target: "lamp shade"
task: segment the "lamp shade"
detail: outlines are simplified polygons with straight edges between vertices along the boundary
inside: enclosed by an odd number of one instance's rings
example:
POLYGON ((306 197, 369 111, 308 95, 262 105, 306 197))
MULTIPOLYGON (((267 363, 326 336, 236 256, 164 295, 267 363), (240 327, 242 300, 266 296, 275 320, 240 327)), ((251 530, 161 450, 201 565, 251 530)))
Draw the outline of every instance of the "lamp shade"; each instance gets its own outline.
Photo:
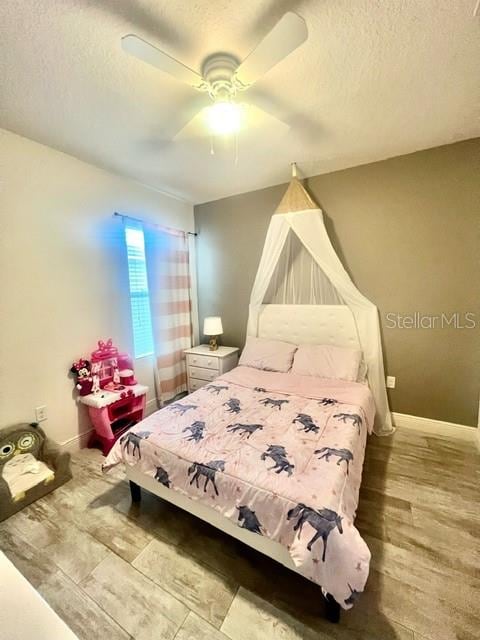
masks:
POLYGON ((203 331, 204 335, 210 336, 214 336, 221 335, 223 332, 221 317, 215 317, 205 317, 203 331))

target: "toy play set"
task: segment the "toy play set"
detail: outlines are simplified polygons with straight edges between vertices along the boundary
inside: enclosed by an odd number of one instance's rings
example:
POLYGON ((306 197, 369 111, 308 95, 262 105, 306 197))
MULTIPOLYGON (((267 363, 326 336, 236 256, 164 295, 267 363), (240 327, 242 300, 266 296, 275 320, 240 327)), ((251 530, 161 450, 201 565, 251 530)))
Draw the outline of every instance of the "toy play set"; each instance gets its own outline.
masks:
POLYGON ((119 352, 113 344, 111 338, 106 341, 99 340, 97 349, 93 351, 89 360, 83 358, 73 363, 70 371, 75 375, 80 402, 88 407, 89 415, 95 431, 90 440, 89 446, 100 445, 105 456, 116 441, 127 429, 144 418, 146 395, 148 387, 138 384, 135 378, 132 359, 128 354, 119 352))

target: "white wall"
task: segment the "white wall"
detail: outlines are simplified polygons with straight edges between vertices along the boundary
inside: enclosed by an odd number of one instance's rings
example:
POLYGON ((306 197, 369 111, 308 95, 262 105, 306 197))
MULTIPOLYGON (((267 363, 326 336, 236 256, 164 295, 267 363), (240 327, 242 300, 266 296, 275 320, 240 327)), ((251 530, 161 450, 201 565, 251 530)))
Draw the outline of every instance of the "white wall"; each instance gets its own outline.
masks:
MULTIPOLYGON (((111 217, 115 211, 178 228, 193 230, 193 207, 188 204, 107 172, 47 147, 0 129, 0 427, 20 421, 34 421, 34 407, 47 404, 48 420, 41 424, 56 442, 65 443, 89 428, 87 413, 75 403, 74 383, 67 373, 73 359, 90 354, 98 339, 111 337, 121 349, 133 353, 127 266, 124 255, 121 219, 111 217)), ((150 386, 149 400, 154 399, 152 366, 149 359, 136 360, 137 379, 150 386)))

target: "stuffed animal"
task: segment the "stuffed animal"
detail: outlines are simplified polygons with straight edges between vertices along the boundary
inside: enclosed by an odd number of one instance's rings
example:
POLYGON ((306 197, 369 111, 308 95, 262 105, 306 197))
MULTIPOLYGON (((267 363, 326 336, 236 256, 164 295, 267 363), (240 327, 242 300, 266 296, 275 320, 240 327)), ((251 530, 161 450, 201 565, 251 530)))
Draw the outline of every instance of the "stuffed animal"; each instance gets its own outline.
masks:
POLYGON ((87 395, 92 393, 93 381, 90 362, 82 358, 73 363, 70 372, 76 376, 76 386, 81 396, 87 395))
POLYGON ((92 365, 92 383, 91 392, 96 395, 100 392, 100 380, 101 362, 94 362, 92 365))
POLYGON ((117 358, 112 358, 111 362, 113 369, 113 383, 116 385, 120 384, 120 375, 117 358))
POLYGON ((0 430, 0 521, 1 521, 63 484, 72 477, 69 466, 70 454, 66 452, 60 453, 47 438, 43 430, 34 423, 30 424, 21 424, 0 430))

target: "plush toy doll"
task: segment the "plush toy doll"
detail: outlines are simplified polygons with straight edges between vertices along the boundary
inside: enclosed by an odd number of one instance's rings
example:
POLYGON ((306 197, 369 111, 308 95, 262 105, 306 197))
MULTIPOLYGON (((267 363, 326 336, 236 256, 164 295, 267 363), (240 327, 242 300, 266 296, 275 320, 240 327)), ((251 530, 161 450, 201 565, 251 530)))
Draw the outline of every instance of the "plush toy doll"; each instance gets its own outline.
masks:
POLYGON ((92 365, 92 383, 91 392, 96 395, 100 392, 100 378, 101 362, 94 362, 92 365))
POLYGON ((80 359, 73 363, 70 371, 76 376, 77 382, 76 386, 81 396, 87 395, 92 392, 93 380, 90 367, 90 363, 88 360, 80 359))
POLYGON ((116 385, 120 384, 120 376, 117 358, 112 358, 111 362, 113 369, 113 383, 116 385))

